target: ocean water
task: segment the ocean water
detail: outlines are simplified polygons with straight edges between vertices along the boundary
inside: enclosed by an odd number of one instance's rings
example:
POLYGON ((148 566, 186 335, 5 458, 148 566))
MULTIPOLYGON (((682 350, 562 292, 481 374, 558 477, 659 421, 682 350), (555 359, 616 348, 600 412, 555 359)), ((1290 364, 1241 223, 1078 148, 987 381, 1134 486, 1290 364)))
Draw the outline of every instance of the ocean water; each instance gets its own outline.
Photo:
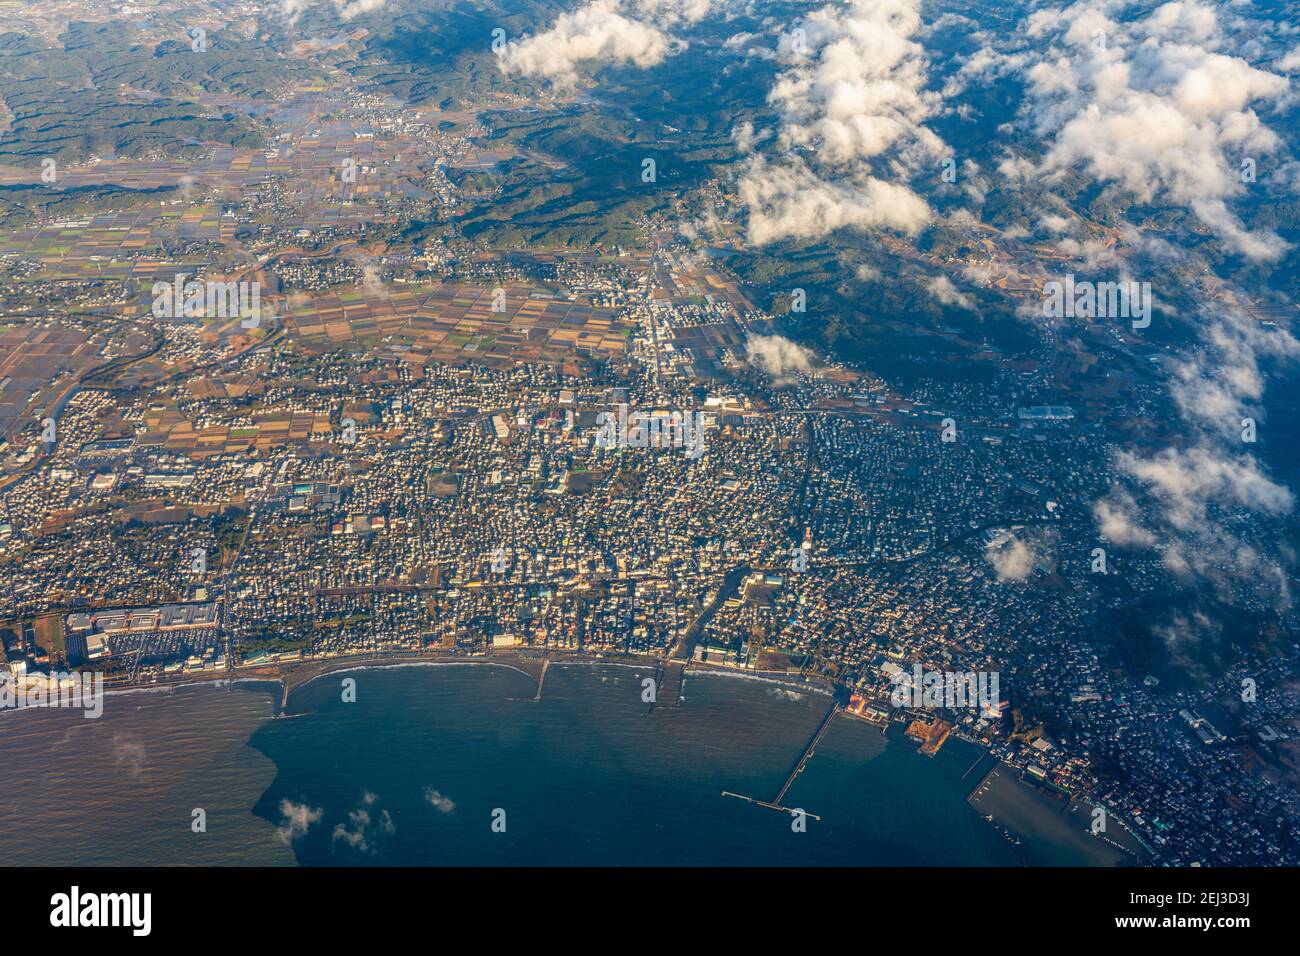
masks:
POLYGON ((0 803, 0 859, 36 864, 85 863, 379 865, 662 865, 669 864, 1016 865, 1020 855, 964 799, 988 765, 973 746, 951 739, 934 759, 858 720, 840 715, 783 802, 821 816, 796 833, 793 817, 721 794, 725 790, 771 800, 830 706, 829 698, 758 681, 719 676, 688 675, 682 705, 650 714, 639 696, 646 669, 568 663, 550 667, 541 702, 530 677, 506 667, 472 665, 375 669, 328 675, 296 691, 281 717, 265 684, 110 697, 101 720, 83 720, 76 711, 26 711, 0 716, 0 764, 6 768, 7 799, 0 803), (191 832, 192 809, 207 811, 207 833, 191 832), (342 700, 343 679, 356 680, 356 702, 342 700))
POLYGON ((251 865, 294 864, 292 851, 248 811, 276 775, 273 763, 246 744, 252 732, 274 714, 277 687, 238 685, 233 690, 191 686, 171 693, 140 692, 107 696, 101 719, 86 719, 72 709, 27 709, 0 713, 0 766, 3 770, 3 796, 0 800, 0 859, 11 865, 216 865, 241 862, 251 865), (207 833, 193 832, 194 809, 205 811, 207 833))

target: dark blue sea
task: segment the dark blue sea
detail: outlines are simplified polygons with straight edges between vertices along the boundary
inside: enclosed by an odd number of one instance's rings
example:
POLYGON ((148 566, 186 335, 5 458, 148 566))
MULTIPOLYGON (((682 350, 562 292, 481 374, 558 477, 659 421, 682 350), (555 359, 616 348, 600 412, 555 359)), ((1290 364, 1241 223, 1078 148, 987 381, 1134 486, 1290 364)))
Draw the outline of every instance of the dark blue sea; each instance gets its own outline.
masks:
MULTIPOLYGON (((784 800, 820 817, 796 833, 794 817, 721 795, 724 790, 770 800, 832 703, 826 696, 750 679, 688 674, 680 706, 651 713, 641 699, 642 670, 614 665, 552 665, 539 702, 531 677, 507 667, 475 665, 381 668, 328 675, 294 692, 284 715, 274 714, 278 687, 251 684, 112 696, 101 720, 85 720, 74 711, 25 711, 0 714, 0 764, 7 769, 7 800, 0 804, 0 857, 13 864, 566 865, 697 864, 1016 865, 1024 856, 965 800, 992 762, 975 746, 953 738, 933 759, 918 754, 913 743, 841 714, 784 800), (357 701, 342 701, 343 679, 356 680, 357 701), (204 810, 207 832, 193 832, 194 810, 204 810)), ((1062 863, 1092 862, 1073 834, 1046 833, 1040 860, 1062 863)))

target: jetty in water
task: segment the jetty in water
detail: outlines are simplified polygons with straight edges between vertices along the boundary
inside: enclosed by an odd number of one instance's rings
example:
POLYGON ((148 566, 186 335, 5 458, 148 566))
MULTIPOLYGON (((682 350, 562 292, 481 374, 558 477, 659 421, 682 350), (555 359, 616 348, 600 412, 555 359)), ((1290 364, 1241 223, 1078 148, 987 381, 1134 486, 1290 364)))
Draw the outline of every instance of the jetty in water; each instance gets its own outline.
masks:
MULTIPOLYGON (((809 742, 805 747, 794 767, 775 796, 770 801, 723 790, 722 796, 737 798, 756 805, 784 813, 793 813, 803 808, 786 807, 783 802, 791 786, 807 765, 841 709, 838 702, 833 704, 809 742)), ((808 817, 820 821, 820 816, 802 809, 808 817)))

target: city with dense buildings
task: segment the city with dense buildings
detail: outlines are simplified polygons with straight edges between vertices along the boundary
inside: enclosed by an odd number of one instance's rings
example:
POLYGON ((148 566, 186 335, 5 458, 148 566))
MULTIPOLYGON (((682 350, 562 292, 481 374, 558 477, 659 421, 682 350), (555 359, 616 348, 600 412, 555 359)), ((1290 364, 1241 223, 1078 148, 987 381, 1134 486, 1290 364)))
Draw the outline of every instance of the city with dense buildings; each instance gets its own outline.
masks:
MULTIPOLYGON (((804 336, 810 323, 839 324, 851 292, 796 269, 783 276, 744 252, 743 196, 728 172, 680 174, 657 129, 658 181, 622 152, 606 172, 657 198, 612 206, 608 229, 571 187, 535 198, 543 173, 569 184, 579 164, 608 162, 529 130, 558 118, 586 123, 587 96, 559 86, 528 95, 496 82, 437 99, 362 52, 369 28, 360 17, 246 63, 254 79, 177 76, 178 92, 148 70, 123 53, 113 98, 189 97, 206 126, 175 133, 185 144, 102 142, 55 153, 55 179, 42 179, 41 144, 8 136, 0 170, 7 195, 0 240, 0 650, 14 680, 36 681, 67 667, 102 673, 109 690, 318 672, 334 664, 389 660, 634 661, 654 669, 670 707, 693 672, 743 672, 834 693, 846 718, 903 726, 931 754, 952 736, 976 744, 1017 780, 1065 803, 1104 808, 1121 826, 1105 837, 1133 864, 1276 865, 1300 859, 1300 616, 1259 571, 1217 575, 1206 601, 1229 611, 1231 634, 1195 607, 1179 613, 1172 546, 1098 520, 1139 453, 1185 434, 1159 375, 1183 361, 1180 341, 1126 320, 1044 317, 1041 289, 1094 254, 970 214, 948 218, 942 243, 885 235, 879 265, 857 265, 906 287, 920 271, 943 277, 937 300, 1000 297, 1018 330, 1011 346, 985 328, 874 297, 860 300, 880 324, 869 343, 804 336), (994 706, 900 706, 892 692, 912 670, 998 676, 994 706), (916 340, 937 358, 904 374, 890 352, 916 340), (1156 619, 1202 636, 1160 643, 1156 619)), ((1197 298, 1243 310, 1258 326, 1287 331, 1295 311, 1186 259, 1165 267, 1197 298)), ((1295 520, 1279 509, 1230 509, 1223 521, 1240 553, 1288 554, 1295 520)), ((111 23, 143 6, 51 4, 28 25, 56 44, 58 20, 85 18, 74 36, 115 50, 111 23)), ((215 4, 203 25, 214 47, 261 4, 215 4)), ((185 39, 154 11, 142 22, 140 43, 177 45, 185 39)), ((1100 221, 1081 224, 1093 246, 1135 246, 1131 234, 1100 221)), ((8 80, 0 82, 13 131, 24 115, 8 80)))

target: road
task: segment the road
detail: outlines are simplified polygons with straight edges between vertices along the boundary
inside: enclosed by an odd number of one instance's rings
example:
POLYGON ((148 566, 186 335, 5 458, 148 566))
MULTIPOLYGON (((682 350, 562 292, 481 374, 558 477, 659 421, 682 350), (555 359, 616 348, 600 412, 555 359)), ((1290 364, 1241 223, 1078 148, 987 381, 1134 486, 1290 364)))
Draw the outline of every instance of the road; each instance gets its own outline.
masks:
POLYGON ((221 591, 217 620, 219 634, 225 638, 227 669, 232 671, 235 666, 235 650, 232 630, 226 626, 226 608, 228 599, 230 576, 238 562, 255 520, 258 506, 254 505, 249 513, 249 517, 238 547, 229 565, 223 571, 221 591))
POLYGON ((679 660, 689 660, 695 645, 702 633, 704 628, 725 602, 736 590, 740 582, 752 570, 743 563, 732 568, 724 577, 713 600, 701 612, 683 634, 676 645, 669 653, 669 658, 679 660))

